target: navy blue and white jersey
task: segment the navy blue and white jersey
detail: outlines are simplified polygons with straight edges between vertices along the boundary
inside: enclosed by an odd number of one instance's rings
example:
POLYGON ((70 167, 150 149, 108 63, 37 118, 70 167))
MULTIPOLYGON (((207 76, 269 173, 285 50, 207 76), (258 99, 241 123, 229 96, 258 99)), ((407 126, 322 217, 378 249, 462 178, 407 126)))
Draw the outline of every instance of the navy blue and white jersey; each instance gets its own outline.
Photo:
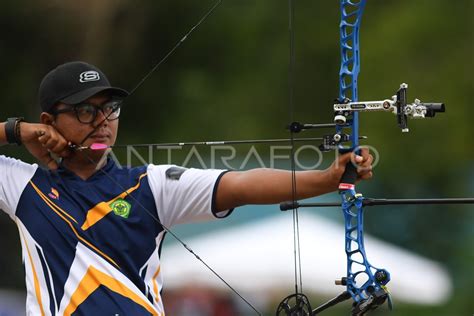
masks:
POLYGON ((164 315, 164 309, 160 295, 163 284, 160 262, 159 251, 165 232, 160 223, 167 227, 182 223, 187 223, 214 219, 214 195, 220 178, 226 171, 219 170, 186 169, 170 165, 150 165, 133 168, 120 168, 110 158, 104 168, 85 181, 63 167, 53 172, 18 160, 0 156, 0 206, 17 225, 21 241, 26 276, 27 298, 27 315, 164 315))

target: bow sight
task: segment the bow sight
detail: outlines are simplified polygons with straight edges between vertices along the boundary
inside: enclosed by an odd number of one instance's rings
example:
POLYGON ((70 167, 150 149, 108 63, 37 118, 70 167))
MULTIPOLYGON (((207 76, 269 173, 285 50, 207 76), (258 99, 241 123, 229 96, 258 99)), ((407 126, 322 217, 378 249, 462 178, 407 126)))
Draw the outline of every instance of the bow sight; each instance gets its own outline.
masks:
POLYGON ((406 83, 402 83, 396 94, 390 99, 379 101, 352 102, 346 98, 342 100, 338 103, 334 104, 335 115, 334 120, 335 124, 340 125, 345 125, 348 119, 353 112, 361 112, 384 111, 391 112, 397 116, 398 125, 402 130, 402 132, 408 132, 408 118, 419 119, 430 117, 434 117, 437 112, 445 112, 445 107, 443 103, 422 103, 419 99, 415 99, 414 103, 408 104, 407 101, 407 92, 408 86, 406 83))
MULTIPOLYGON (((391 99, 387 99, 380 101, 363 101, 353 102, 349 99, 338 100, 334 105, 334 124, 330 123, 324 124, 304 124, 297 122, 291 123, 288 127, 291 133, 298 133, 302 131, 310 129, 339 127, 337 133, 323 136, 323 143, 318 147, 321 151, 325 152, 338 149, 338 147, 342 153, 351 150, 341 145, 351 141, 351 135, 341 132, 344 127, 351 127, 354 112, 373 112, 380 111, 392 113, 396 115, 398 125, 403 132, 409 132, 408 123, 408 118, 415 119, 421 119, 430 117, 434 117, 436 113, 441 113, 445 112, 445 107, 444 103, 422 103, 419 99, 415 99, 413 103, 407 103, 407 93, 408 85, 403 82, 396 94, 391 99)), ((359 136, 358 139, 367 139, 367 136, 359 136)))

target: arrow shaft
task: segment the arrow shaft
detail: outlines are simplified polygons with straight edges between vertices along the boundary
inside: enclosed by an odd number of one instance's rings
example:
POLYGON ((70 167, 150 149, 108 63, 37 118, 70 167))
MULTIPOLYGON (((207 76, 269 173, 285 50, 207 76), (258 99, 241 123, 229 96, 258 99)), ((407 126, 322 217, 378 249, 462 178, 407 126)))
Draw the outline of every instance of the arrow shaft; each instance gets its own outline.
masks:
POLYGON ((228 145, 251 144, 291 143, 292 141, 297 142, 324 141, 324 137, 314 137, 310 138, 297 138, 293 140, 289 138, 273 139, 245 140, 234 140, 206 141, 184 142, 155 143, 129 144, 127 145, 123 144, 107 146, 100 144, 94 144, 88 147, 86 146, 76 146, 72 145, 70 149, 77 150, 84 150, 88 149, 97 150, 102 150, 112 148, 137 147, 170 147, 175 146, 179 147, 188 146, 207 146, 228 145), (97 145, 98 148, 93 148, 97 145))
MULTIPOLYGON (((137 144, 133 145, 119 145, 111 146, 112 148, 132 146, 137 147, 148 147, 152 146, 156 147, 177 146, 210 146, 223 145, 246 144, 251 144, 274 143, 287 143, 291 142, 291 139, 284 138, 280 139, 271 139, 249 140, 232 140, 206 141, 186 142, 164 143, 137 144)), ((317 137, 315 138, 302 138, 294 139, 294 141, 302 142, 317 141, 321 141, 324 139, 321 137, 317 137)))

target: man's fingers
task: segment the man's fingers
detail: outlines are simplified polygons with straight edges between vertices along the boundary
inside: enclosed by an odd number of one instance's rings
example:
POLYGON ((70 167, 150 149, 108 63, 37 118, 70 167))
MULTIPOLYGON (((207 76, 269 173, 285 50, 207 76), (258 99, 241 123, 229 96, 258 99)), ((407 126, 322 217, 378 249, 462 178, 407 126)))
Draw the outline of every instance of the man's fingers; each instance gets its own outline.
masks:
POLYGON ((47 169, 55 170, 59 167, 56 161, 51 155, 49 152, 45 151, 38 159, 45 165, 49 168, 47 169))
POLYGON ((58 139, 52 138, 49 139, 42 145, 51 151, 56 147, 58 143, 58 139))
POLYGON ((373 167, 372 164, 373 160, 373 156, 369 154, 369 153, 368 149, 364 149, 360 151, 363 158, 363 162, 362 162, 357 166, 358 178, 358 179, 363 180, 368 180, 373 177, 373 173, 372 171, 373 167))
POLYGON ((364 163, 358 164, 357 168, 359 172, 364 171, 370 171, 372 170, 372 166, 373 158, 374 157, 370 156, 363 162, 364 163))
POLYGON ((367 152, 368 153, 363 153, 364 155, 365 156, 355 154, 354 152, 350 153, 347 153, 340 156, 338 160, 339 166, 346 167, 347 163, 351 163, 355 166, 360 167, 370 166, 373 160, 372 156, 367 152))
POLYGON ((38 137, 39 142, 40 142, 47 150, 56 154, 63 157, 67 156, 69 153, 67 150, 68 142, 64 139, 61 137, 56 136, 58 135, 53 135, 47 132, 43 131, 39 131, 38 130, 37 135, 42 135, 38 137))
POLYGON ((54 152, 57 154, 57 155, 64 158, 69 156, 71 153, 71 151, 69 147, 67 145, 66 147, 58 148, 58 150, 54 152))
POLYGON ((372 172, 372 166, 370 165, 368 166, 361 166, 357 168, 357 171, 359 175, 363 175, 367 173, 372 172))
POLYGON ((338 160, 339 164, 343 166, 343 167, 352 160, 352 153, 348 153, 341 155, 338 160))
POLYGON ((64 140, 58 140, 55 146, 49 150, 53 151, 55 153, 59 153, 63 151, 67 146, 67 142, 64 140))
POLYGON ((339 167, 346 167, 347 163, 351 163, 357 167, 358 179, 368 179, 372 177, 372 165, 374 158, 369 152, 369 148, 361 148, 359 154, 354 153, 354 152, 341 155, 338 160, 339 167))
POLYGON ((364 162, 364 157, 359 155, 354 155, 353 161, 357 163, 361 163, 364 162))
POLYGON ((373 172, 369 172, 364 174, 363 174, 359 176, 359 179, 364 180, 368 180, 372 178, 373 176, 373 172))
POLYGON ((368 148, 362 147, 360 149, 359 156, 362 157, 361 163, 362 162, 364 162, 371 158, 372 156, 370 153, 368 148))
POLYGON ((43 124, 33 124, 25 123, 20 125, 22 129, 22 137, 24 145, 28 150, 42 165, 47 166, 50 170, 55 170, 59 167, 57 161, 52 157, 66 157, 70 154, 67 147, 67 142, 63 136, 52 126, 43 124))
POLYGON ((371 164, 373 163, 374 157, 372 155, 368 154, 366 161, 366 163, 371 164))
POLYGON ((38 141, 42 144, 45 145, 46 142, 50 139, 50 135, 45 131, 38 131, 37 133, 38 137, 38 141))
POLYGON ((58 168, 59 167, 57 162, 51 157, 50 158, 50 159, 48 163, 47 164, 48 169, 53 170, 57 170, 58 168))
POLYGON ((365 147, 361 147, 360 150, 360 155, 363 156, 367 156, 369 153, 369 149, 365 147))

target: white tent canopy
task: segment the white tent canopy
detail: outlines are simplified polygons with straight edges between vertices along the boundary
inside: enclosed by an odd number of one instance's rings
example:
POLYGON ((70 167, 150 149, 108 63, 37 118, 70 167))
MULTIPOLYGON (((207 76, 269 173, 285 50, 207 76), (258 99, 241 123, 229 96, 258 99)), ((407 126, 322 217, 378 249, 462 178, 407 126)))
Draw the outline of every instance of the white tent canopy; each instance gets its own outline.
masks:
MULTIPOLYGON (((212 267, 227 281, 239 291, 246 292, 256 292, 274 291, 279 288, 288 289, 294 284, 293 231, 291 219, 287 216, 282 215, 206 234, 187 240, 187 244, 207 263, 212 267)), ((368 258, 375 267, 384 268, 390 272, 392 280, 388 285, 395 300, 419 304, 440 304, 448 299, 452 291, 451 280, 446 270, 438 263, 427 259, 413 253, 365 234, 365 245, 368 258)), ((300 214, 300 228, 301 260, 304 292, 329 296, 336 295, 343 291, 344 287, 334 285, 334 280, 346 275, 346 258, 344 250, 344 226, 314 214, 300 214)), ((180 245, 175 243, 164 247, 162 254, 162 270, 166 288, 180 287, 188 283, 217 288, 225 288, 225 285, 180 245)))

